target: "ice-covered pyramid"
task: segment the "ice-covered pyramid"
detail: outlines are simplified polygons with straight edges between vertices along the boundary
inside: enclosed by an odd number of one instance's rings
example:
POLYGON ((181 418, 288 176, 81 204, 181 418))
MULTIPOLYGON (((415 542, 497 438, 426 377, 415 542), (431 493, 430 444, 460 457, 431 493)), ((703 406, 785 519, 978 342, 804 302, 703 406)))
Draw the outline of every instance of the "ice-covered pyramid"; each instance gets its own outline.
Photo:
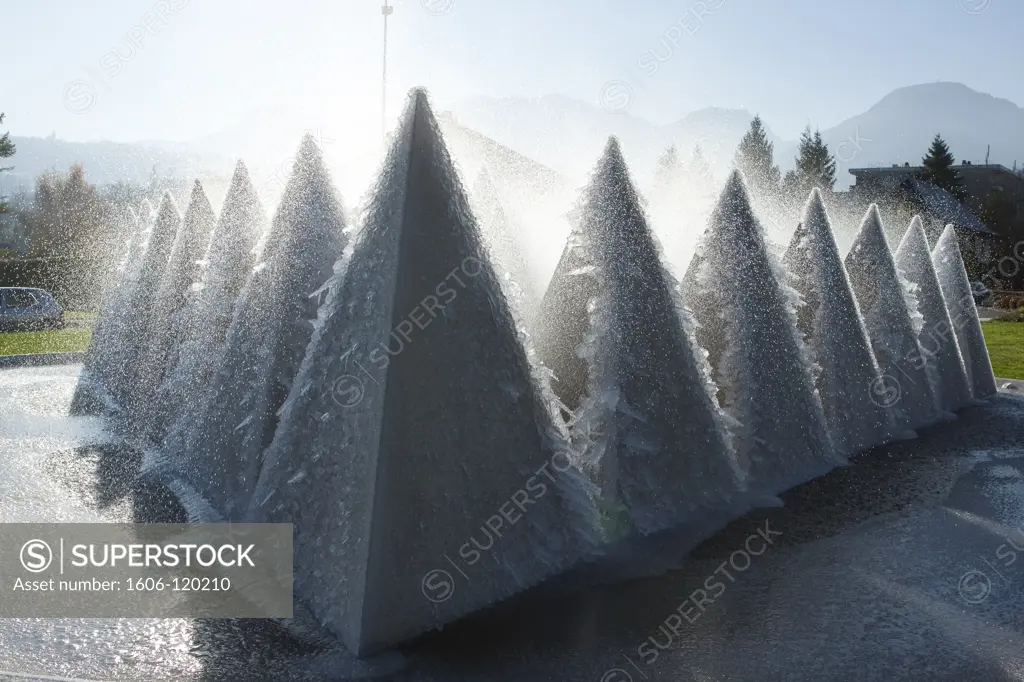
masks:
POLYGON ((246 511, 262 464, 263 451, 270 443, 278 422, 278 413, 290 389, 313 334, 324 283, 331 279, 347 240, 342 204, 315 140, 308 134, 303 140, 261 254, 261 261, 254 269, 239 298, 227 335, 226 346, 203 398, 190 405, 165 441, 162 456, 147 459, 145 473, 169 476, 172 486, 190 503, 192 516, 202 519, 219 518, 238 520, 246 511))
POLYGON ((119 352, 125 339, 127 308, 146 249, 149 225, 129 206, 117 214, 117 231, 126 237, 123 254, 115 270, 112 283, 96 321, 69 411, 73 415, 105 413, 115 408, 113 397, 108 388, 119 369, 116 364, 119 352))
POLYGON ((958 244, 955 228, 951 223, 944 230, 932 252, 932 259, 936 274, 957 339, 974 398, 983 399, 996 394, 997 387, 970 284, 958 244))
POLYGON ((796 327, 796 293, 784 284, 785 274, 768 250, 761 225, 754 214, 740 173, 734 170, 728 180, 684 280, 684 300, 696 318, 698 344, 707 351, 722 408, 733 418, 734 441, 740 466, 748 470, 748 486, 753 493, 771 495, 818 476, 846 461, 832 450, 822 406, 813 381, 810 357, 796 327))
POLYGON ((141 437, 146 438, 157 403, 153 399, 169 368, 175 364, 181 344, 188 334, 188 308, 194 296, 192 285, 200 279, 201 262, 205 255, 216 217, 200 182, 195 180, 189 203, 177 234, 155 299, 146 334, 147 346, 135 373, 134 399, 129 411, 130 428, 141 437))
POLYGON ((521 591, 558 571, 578 556, 576 535, 559 489, 560 473, 570 465, 559 443, 553 412, 540 395, 506 300, 423 90, 413 91, 365 213, 363 225, 347 268, 321 310, 322 323, 281 415, 281 424, 267 455, 249 520, 294 523, 295 597, 354 652, 363 654, 435 628, 521 591))
POLYGON ((943 415, 936 401, 933 388, 925 370, 925 360, 917 337, 922 326, 916 298, 910 290, 911 285, 901 277, 887 243, 884 228, 876 205, 872 204, 864 216, 852 247, 845 260, 846 269, 881 373, 879 381, 869 389, 875 402, 891 408, 901 428, 911 430, 926 427, 939 421, 943 415))
POLYGON ((170 192, 165 192, 153 222, 146 250, 131 292, 124 322, 124 342, 118 350, 116 361, 117 373, 111 382, 110 391, 116 404, 120 406, 126 417, 130 412, 139 393, 137 381, 139 367, 148 353, 148 332, 157 308, 156 303, 161 285, 181 224, 181 215, 170 192))
POLYGON ((784 262, 788 267, 791 285, 801 296, 802 304, 798 309, 798 326, 816 364, 816 381, 835 450, 844 455, 851 455, 889 441, 895 436, 897 428, 892 412, 874 396, 872 390, 881 379, 865 326, 837 247, 831 222, 826 212, 820 191, 814 188, 804 208, 801 221, 785 255, 784 262))
POLYGON ((531 322, 540 299, 522 251, 521 234, 503 202, 491 176, 486 169, 482 169, 475 183, 470 197, 473 209, 489 252, 493 255, 493 263, 507 297, 514 305, 514 311, 523 319, 524 325, 531 322))
POLYGON ((932 381, 938 405, 943 409, 952 412, 971 404, 973 399, 957 338, 932 262, 929 247, 920 216, 914 216, 895 254, 896 263, 901 272, 914 287, 920 313, 923 319, 918 338, 923 354, 925 369, 932 381))
POLYGON ((222 352, 237 300, 255 265, 257 244, 266 227, 266 217, 245 165, 238 161, 200 275, 200 281, 195 287, 194 299, 189 307, 185 331, 175 363, 170 368, 157 392, 148 434, 153 441, 161 443, 167 430, 182 413, 186 405, 197 404, 210 380, 222 352))
POLYGON ((646 535, 695 520, 705 508, 724 508, 733 502, 742 480, 729 443, 724 417, 713 399, 706 362, 690 336, 691 323, 678 298, 678 284, 663 265, 661 251, 649 227, 616 138, 610 139, 578 207, 579 223, 548 288, 537 329, 538 355, 555 374, 553 386, 563 403, 576 410, 572 418, 572 436, 582 467, 601 489, 598 504, 605 513, 605 530, 612 538, 638 531, 646 535))

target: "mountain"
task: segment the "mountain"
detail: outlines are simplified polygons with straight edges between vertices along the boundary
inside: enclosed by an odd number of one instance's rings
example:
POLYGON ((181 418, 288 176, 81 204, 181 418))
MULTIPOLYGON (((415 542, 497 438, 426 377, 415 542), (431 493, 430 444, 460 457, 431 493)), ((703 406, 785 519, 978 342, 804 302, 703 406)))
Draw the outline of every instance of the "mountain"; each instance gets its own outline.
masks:
MULTIPOLYGON (((661 127, 627 113, 611 114, 596 106, 558 95, 535 98, 496 98, 478 97, 453 107, 461 123, 572 177, 582 177, 599 154, 608 135, 618 135, 631 170, 643 179, 652 173, 658 155, 673 142, 686 159, 695 143, 701 144, 719 179, 728 171, 736 145, 751 122, 752 114, 744 109, 707 108, 695 111, 673 124, 661 127)), ((866 111, 821 132, 837 160, 838 190, 853 182, 848 168, 920 162, 933 136, 941 132, 958 160, 984 161, 987 145, 991 145, 990 162, 1010 166, 1024 161, 1024 109, 1007 100, 980 93, 963 84, 943 82, 904 87, 891 92, 866 111)), ((771 121, 765 121, 769 139, 775 143, 775 159, 783 171, 793 168, 798 141, 781 139, 770 131, 771 121)))
POLYGON ((934 135, 939 132, 947 142, 957 161, 985 162, 987 146, 991 145, 990 163, 998 163, 1011 168, 1024 160, 1024 109, 1010 101, 979 92, 959 83, 941 82, 904 87, 891 92, 865 112, 821 132, 837 160, 839 187, 853 180, 845 171, 850 168, 904 164, 919 165, 934 135))
POLYGON ((653 174, 657 159, 668 146, 676 143, 683 159, 688 159, 694 145, 701 144, 712 161, 715 174, 724 177, 733 151, 753 117, 747 110, 712 107, 695 111, 669 126, 659 126, 628 113, 609 113, 598 107, 561 95, 547 95, 534 98, 518 97, 496 98, 476 97, 455 105, 452 110, 462 125, 478 130, 492 139, 542 163, 577 181, 586 177, 605 145, 609 135, 617 135, 632 172, 644 179, 653 174))

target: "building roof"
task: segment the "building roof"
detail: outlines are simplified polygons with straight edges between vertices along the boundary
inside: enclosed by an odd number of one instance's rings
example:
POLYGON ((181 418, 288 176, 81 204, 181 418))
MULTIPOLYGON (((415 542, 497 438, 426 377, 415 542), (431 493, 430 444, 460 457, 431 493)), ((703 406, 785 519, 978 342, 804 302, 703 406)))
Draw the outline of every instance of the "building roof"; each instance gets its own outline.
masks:
POLYGON ((989 228, 966 206, 947 191, 930 183, 913 178, 904 181, 901 186, 908 188, 921 203, 927 213, 944 222, 954 224, 956 227, 990 235, 998 234, 989 228))
MULTIPOLYGON (((869 167, 848 169, 848 172, 853 175, 864 174, 873 174, 890 173, 894 174, 919 173, 924 171, 924 167, 919 165, 912 166, 898 165, 891 166, 869 167)), ((1019 174, 1001 164, 976 164, 972 163, 966 164, 960 163, 953 166, 958 172, 973 170, 992 170, 1001 171, 1019 177, 1019 174)))

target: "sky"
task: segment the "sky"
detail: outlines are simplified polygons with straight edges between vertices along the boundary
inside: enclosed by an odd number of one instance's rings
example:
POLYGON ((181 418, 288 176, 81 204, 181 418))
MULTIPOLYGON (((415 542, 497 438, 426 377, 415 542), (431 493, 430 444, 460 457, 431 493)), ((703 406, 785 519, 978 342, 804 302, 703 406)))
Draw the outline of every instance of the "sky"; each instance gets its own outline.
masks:
MULTIPOLYGON (((951 80, 1024 106, 1024 39, 1024 2, 1009 0, 863 0, 852 2, 801 0, 397 0, 388 22, 388 120, 393 121, 410 86, 426 85, 440 110, 474 96, 538 96, 555 93, 629 112, 657 123, 670 123, 703 106, 742 108, 759 113, 776 135, 793 140, 807 123, 824 129, 865 110, 896 87, 951 80)), ((6 60, 0 108, 7 116, 3 127, 15 136, 52 134, 69 140, 194 141, 235 129, 256 138, 293 130, 342 129, 371 137, 380 131, 383 21, 380 0, 169 0, 8 0, 1 11, 6 60)))

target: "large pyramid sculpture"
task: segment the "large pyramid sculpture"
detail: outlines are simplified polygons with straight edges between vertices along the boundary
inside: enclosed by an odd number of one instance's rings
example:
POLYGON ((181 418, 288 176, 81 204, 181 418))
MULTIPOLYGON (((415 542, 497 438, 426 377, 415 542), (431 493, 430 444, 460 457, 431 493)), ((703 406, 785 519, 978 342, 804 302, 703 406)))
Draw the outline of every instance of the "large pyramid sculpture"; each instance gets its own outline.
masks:
POLYGON ((611 138, 579 203, 579 222, 546 294, 537 333, 538 355, 555 374, 554 389, 562 402, 574 410, 572 435, 584 468, 600 489, 599 506, 606 511, 606 529, 613 537, 635 531, 651 534, 695 519, 703 509, 728 507, 741 487, 741 477, 728 441, 725 421, 711 395, 709 369, 688 333, 691 325, 678 298, 678 284, 663 266, 661 251, 647 223, 616 138, 611 138))
POLYGON ((170 192, 166 192, 154 217, 147 248, 131 293, 124 325, 124 342, 118 352, 116 363, 118 370, 109 387, 113 398, 126 418, 130 415, 134 402, 139 394, 137 380, 139 366, 148 353, 148 332, 156 310, 159 291, 181 224, 181 215, 170 192))
POLYGON ((935 399, 934 389, 925 369, 924 357, 917 337, 922 325, 916 297, 909 291, 910 285, 901 277, 887 243, 884 228, 876 205, 872 204, 863 218, 853 245, 845 260, 846 269, 866 327, 881 373, 880 381, 869 389, 875 402, 892 408, 900 428, 914 430, 934 424, 944 416, 935 399))
POLYGON ((147 246, 149 225, 129 206, 117 217, 118 230, 126 236, 124 253, 114 273, 113 281, 93 330, 79 379, 69 410, 71 415, 96 414, 106 413, 116 408, 113 397, 108 391, 118 372, 118 354, 125 341, 126 321, 132 294, 147 246))
POLYGON ((864 323, 838 250, 831 222, 826 212, 820 191, 814 188, 803 210, 802 219, 783 260, 788 267, 792 285, 801 296, 803 302, 798 311, 798 326, 816 364, 816 381, 835 450, 844 455, 851 455, 889 441, 895 436, 896 424, 891 411, 872 394, 881 378, 864 323))
POLYGON ((933 265, 927 239, 920 216, 915 216, 907 229, 895 254, 896 265, 914 288, 923 322, 918 338, 923 354, 922 360, 935 388, 936 401, 942 409, 953 412, 972 403, 973 399, 957 338, 933 265))
POLYGON ((173 488, 188 501, 192 516, 200 520, 219 519, 236 520, 245 514, 262 464, 263 451, 271 443, 278 421, 278 415, 313 336, 318 307, 324 297, 323 286, 332 277, 347 240, 342 203, 312 136, 304 137, 290 177, 266 239, 262 257, 241 294, 227 336, 226 346, 210 383, 201 400, 184 413, 173 432, 167 435, 162 455, 146 459, 145 472, 152 475, 167 474, 173 488))
POLYGON ((188 324, 189 306, 194 297, 193 284, 200 279, 202 261, 206 253, 216 218, 200 182, 196 179, 187 209, 175 240, 154 304, 147 331, 147 348, 136 371, 134 393, 135 399, 129 409, 132 430, 141 437, 146 437, 157 403, 153 399, 169 368, 175 364, 181 344, 189 334, 188 324))
POLYGON ((783 285, 784 275, 768 251, 761 225, 752 210, 740 172, 734 171, 728 180, 684 281, 684 300, 695 316, 697 343, 707 351, 722 408, 733 418, 738 463, 748 470, 748 486, 753 494, 772 495, 827 472, 846 460, 832 451, 821 402, 813 383, 810 358, 796 327, 796 293, 783 285))
POLYGON ((946 226, 932 253, 932 259, 936 274, 958 342, 970 383, 973 397, 977 399, 984 399, 996 394, 997 388, 971 287, 958 244, 955 227, 951 224, 946 226))
POLYGON ((175 364, 170 368, 153 401, 153 414, 148 434, 154 442, 161 443, 168 429, 189 405, 194 405, 201 399, 221 356, 237 300, 256 263, 258 241, 266 228, 266 217, 244 163, 238 161, 210 246, 198 289, 188 312, 187 326, 175 364))
POLYGON ((291 522, 295 529, 295 593, 325 627, 340 637, 350 649, 360 655, 432 629, 521 591, 558 572, 578 555, 576 534, 557 484, 569 464, 559 447, 553 412, 541 397, 505 299, 424 92, 414 90, 370 202, 355 249, 338 289, 332 289, 322 313, 323 322, 281 415, 281 425, 268 452, 249 520, 291 522))

